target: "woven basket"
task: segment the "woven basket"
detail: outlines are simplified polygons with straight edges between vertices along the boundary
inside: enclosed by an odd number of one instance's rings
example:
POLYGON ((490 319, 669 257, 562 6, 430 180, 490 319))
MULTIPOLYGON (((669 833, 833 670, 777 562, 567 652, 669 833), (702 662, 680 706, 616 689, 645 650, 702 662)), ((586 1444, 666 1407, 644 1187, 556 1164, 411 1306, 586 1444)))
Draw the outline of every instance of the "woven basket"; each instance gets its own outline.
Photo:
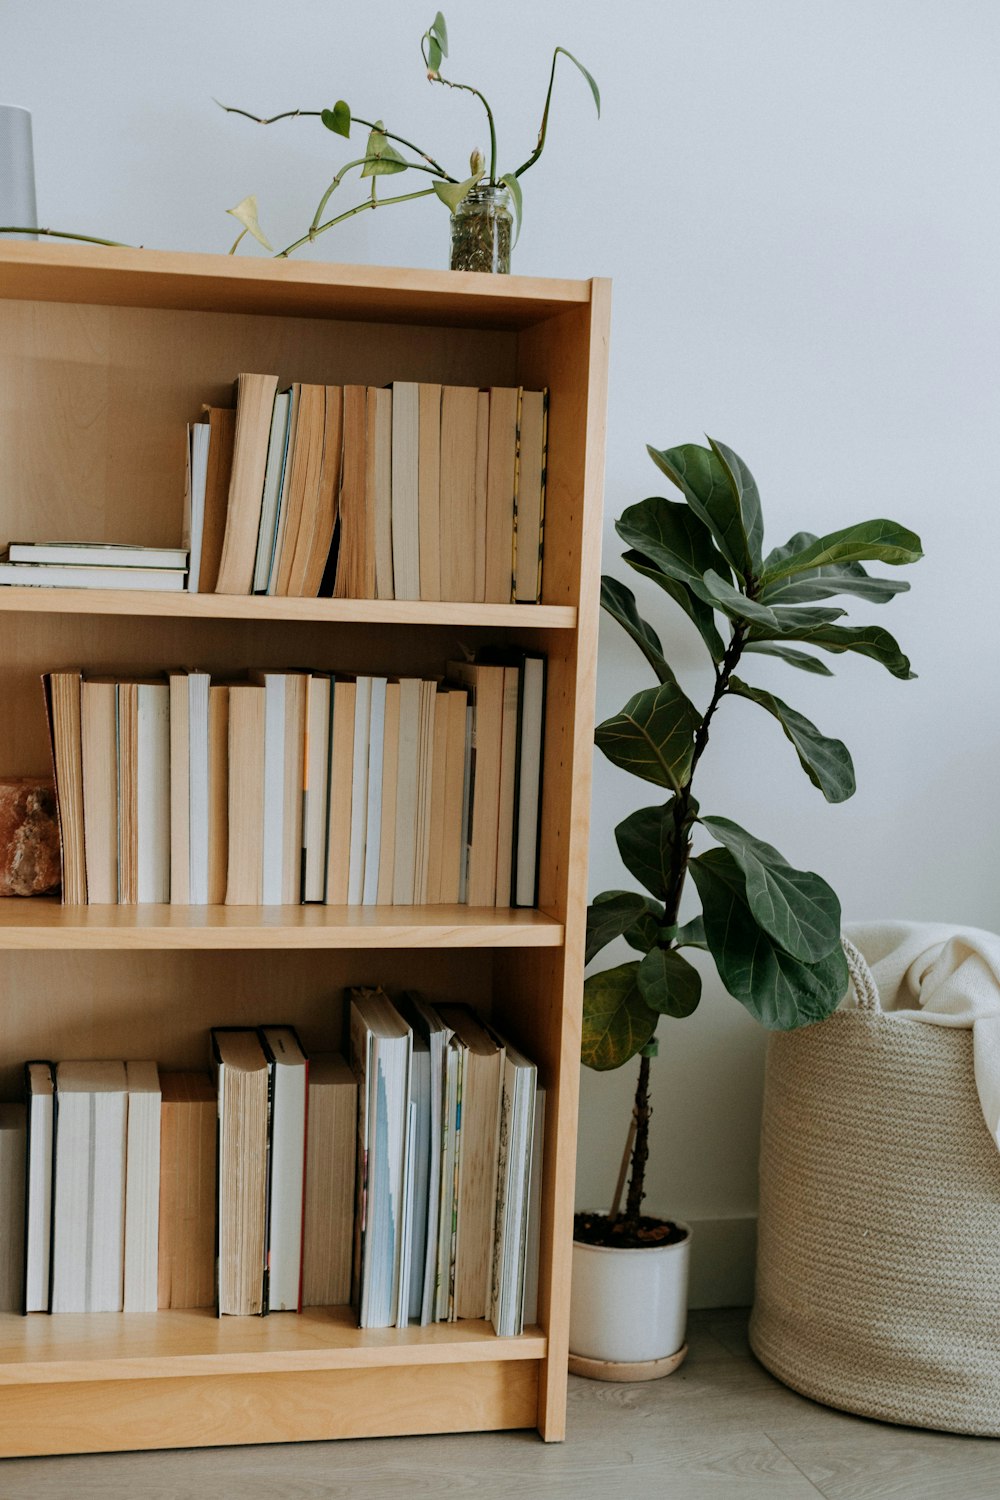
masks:
POLYGON ((769 1039, 760 1166, 759 1251, 750 1343, 759 1361, 787 1386, 826 1405, 890 1422, 1000 1437, 1000 1156, 984 1122, 974 1080, 971 1031, 894 1018, 882 1012, 871 974, 857 950, 845 942, 859 1009, 836 1013, 821 1023, 769 1039))

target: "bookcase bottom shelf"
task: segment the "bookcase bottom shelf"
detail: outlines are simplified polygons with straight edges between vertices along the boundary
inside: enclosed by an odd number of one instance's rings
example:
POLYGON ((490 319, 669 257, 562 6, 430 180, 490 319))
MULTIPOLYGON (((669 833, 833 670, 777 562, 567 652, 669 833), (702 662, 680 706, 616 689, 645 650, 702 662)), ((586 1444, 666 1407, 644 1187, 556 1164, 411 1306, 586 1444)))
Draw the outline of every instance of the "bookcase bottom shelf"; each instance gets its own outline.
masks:
POLYGON ((488 1324, 475 1322, 396 1330, 357 1330, 348 1307, 255 1319, 218 1319, 210 1312, 0 1317, 0 1457, 260 1443, 535 1427, 539 1372, 547 1339, 536 1329, 516 1339, 498 1339, 488 1324))

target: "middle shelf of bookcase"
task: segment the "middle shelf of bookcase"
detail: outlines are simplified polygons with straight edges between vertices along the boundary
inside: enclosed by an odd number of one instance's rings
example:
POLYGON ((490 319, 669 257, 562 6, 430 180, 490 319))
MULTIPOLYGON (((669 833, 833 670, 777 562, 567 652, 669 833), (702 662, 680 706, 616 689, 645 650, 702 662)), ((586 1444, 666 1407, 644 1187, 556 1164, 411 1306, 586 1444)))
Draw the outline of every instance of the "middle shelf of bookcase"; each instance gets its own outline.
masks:
POLYGON ((0 950, 256 950, 304 949, 509 948, 562 947, 564 931, 562 923, 540 910, 455 906, 405 907, 379 906, 237 906, 105 905, 63 906, 53 898, 0 899, 0 950))

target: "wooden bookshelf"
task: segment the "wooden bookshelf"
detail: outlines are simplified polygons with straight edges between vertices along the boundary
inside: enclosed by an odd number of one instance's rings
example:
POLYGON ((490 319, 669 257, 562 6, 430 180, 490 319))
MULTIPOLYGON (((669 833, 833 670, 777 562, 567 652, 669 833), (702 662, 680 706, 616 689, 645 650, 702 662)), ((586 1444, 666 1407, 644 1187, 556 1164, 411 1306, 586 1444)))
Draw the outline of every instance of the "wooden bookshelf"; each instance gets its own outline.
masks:
POLYGON ((195 663, 217 673, 258 666, 430 675, 467 648, 502 641, 544 650, 549 658, 538 909, 61 907, 50 901, 0 901, 0 1098, 15 1098, 26 1057, 152 1056, 169 1067, 207 1066, 207 1027, 279 1018, 296 1023, 308 1051, 341 1047, 344 987, 367 981, 473 1002, 537 1062, 547 1094, 538 1326, 517 1339, 498 1339, 484 1323, 360 1331, 345 1307, 222 1321, 205 1312, 0 1318, 0 1456, 533 1427, 548 1441, 564 1436, 574 1176, 610 293, 605 281, 558 281, 49 245, 0 244, 0 502, 4 538, 179 544, 185 426, 206 402, 225 402, 238 370, 275 370, 283 380, 375 384, 410 378, 460 384, 549 386, 551 392, 543 600, 538 606, 279 599, 0 588, 0 775, 47 774, 48 756, 39 674, 58 668, 137 672, 195 663))

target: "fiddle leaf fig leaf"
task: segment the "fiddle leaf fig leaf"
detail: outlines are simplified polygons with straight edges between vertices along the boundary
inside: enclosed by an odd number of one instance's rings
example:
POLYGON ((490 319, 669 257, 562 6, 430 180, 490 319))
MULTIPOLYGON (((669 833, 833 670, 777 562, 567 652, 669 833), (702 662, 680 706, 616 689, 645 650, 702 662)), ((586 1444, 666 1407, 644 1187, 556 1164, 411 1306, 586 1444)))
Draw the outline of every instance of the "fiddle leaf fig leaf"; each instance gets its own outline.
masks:
POLYGON ((832 1012, 846 993, 849 981, 845 957, 839 944, 816 963, 806 963, 790 955, 756 922, 748 903, 742 871, 728 849, 713 849, 691 861, 690 870, 701 898, 708 945, 726 990, 768 1029, 787 1030, 821 1020, 832 1012))
POLYGON ((273 251, 273 247, 264 235, 259 225, 257 200, 256 195, 249 195, 233 208, 226 210, 230 215, 237 219, 252 236, 264 247, 273 251))
POLYGON ((618 535, 663 574, 686 585, 709 604, 713 602, 704 590, 704 575, 711 570, 729 581, 729 567, 714 544, 709 529, 686 504, 653 496, 627 508, 615 524, 618 535))
MULTIPOLYGON (((808 603, 842 594, 850 594, 872 603, 886 603, 898 593, 908 591, 910 586, 907 581, 871 577, 859 562, 831 564, 781 578, 761 591, 760 598, 764 603, 808 603)), ((772 550, 764 562, 764 571, 776 570, 780 564, 817 542, 818 538, 813 533, 801 532, 796 534, 783 546, 772 550)))
POLYGON ((738 621, 747 621, 755 625, 777 629, 778 623, 774 614, 770 609, 745 595, 712 569, 705 573, 699 593, 727 616, 738 621))
POLYGON ((753 563, 753 573, 760 572, 764 529, 759 490, 753 476, 745 462, 729 446, 709 437, 710 447, 725 469, 737 506, 742 517, 747 539, 747 548, 753 563))
POLYGON ((516 246, 521 230, 523 211, 523 197, 520 183, 515 173, 504 173, 499 180, 509 189, 514 209, 514 217, 515 233, 513 245, 516 246))
POLYGON ((621 711, 598 726, 595 735, 596 744, 613 763, 654 784, 679 790, 690 774, 694 747, 694 735, 700 723, 700 715, 674 681, 635 694, 621 711))
POLYGON ((647 1005, 658 1013, 677 1018, 684 1018, 692 1014, 697 1007, 701 997, 701 977, 697 970, 675 950, 657 947, 649 951, 639 964, 637 975, 638 987, 647 1005))
POLYGON ((846 746, 839 740, 824 736, 810 721, 772 694, 750 686, 733 675, 729 681, 729 691, 758 704, 775 717, 795 749, 804 770, 812 783, 821 790, 829 802, 846 801, 856 790, 853 762, 846 746))
POLYGON ((678 948, 691 947, 707 950, 707 942, 703 917, 700 914, 682 926, 677 931, 675 940, 678 948))
POLYGON ((631 946, 645 953, 656 943, 663 910, 661 905, 638 893, 623 891, 609 891, 597 896, 587 911, 587 937, 585 962, 589 963, 602 949, 619 936, 624 936, 631 946))
POLYGON ((583 986, 582 1062, 597 1071, 614 1070, 640 1052, 651 1040, 659 1018, 658 1013, 650 1008, 643 998, 637 983, 638 959, 588 977, 583 986))
POLYGON ((680 490, 693 512, 711 532, 720 551, 740 578, 747 580, 759 572, 762 531, 758 501, 755 509, 751 495, 757 491, 755 485, 746 507, 734 481, 734 475, 718 452, 692 443, 668 450, 658 450, 647 444, 647 450, 655 463, 680 490))
POLYGON ((663 657, 661 642, 652 627, 639 615, 634 596, 627 586, 606 574, 601 580, 600 602, 603 609, 622 626, 637 645, 661 682, 675 682, 676 678, 663 657))
POLYGON ((808 672, 829 677, 834 675, 827 665, 809 653, 797 650, 794 648, 766 641, 756 641, 752 640, 745 644, 744 651, 780 658, 788 664, 808 672))
POLYGON ((464 181, 459 183, 452 183, 439 180, 435 180, 432 185, 435 192, 441 201, 443 201, 453 214, 484 174, 480 171, 464 181))
MULTIPOLYGON (((795 638, 798 632, 834 622, 844 617, 847 612, 838 606, 800 606, 775 604, 770 607, 778 623, 780 635, 795 638)), ((763 636, 764 632, 755 632, 753 634, 763 636)))
POLYGON ((894 565, 903 565, 917 561, 923 556, 920 540, 915 534, 892 520, 877 519, 841 529, 808 543, 800 550, 789 554, 772 563, 764 573, 762 581, 765 587, 784 577, 809 571, 828 565, 874 560, 894 565))
MULTIPOLYGON (((781 630, 782 639, 792 638, 807 644, 811 644, 832 653, 854 652, 869 657, 885 667, 894 676, 903 680, 912 680, 915 676, 911 669, 909 659, 904 655, 893 636, 880 626, 845 627, 830 625, 819 625, 814 627, 794 632, 788 629, 781 630)), ((759 633, 766 638, 766 632, 759 633)))
POLYGON ((407 163, 391 144, 384 132, 384 125, 382 121, 377 121, 370 133, 366 148, 366 161, 361 173, 362 179, 383 175, 391 175, 407 170, 407 163))
POLYGON ((840 943, 841 908, 836 894, 819 875, 792 868, 774 847, 756 838, 731 820, 707 815, 700 820, 711 836, 726 848, 742 872, 747 903, 755 921, 787 953, 805 962, 816 963, 840 943))
POLYGON ((672 598, 688 616, 701 636, 713 660, 719 663, 725 654, 725 646, 717 629, 712 608, 691 591, 688 585, 668 576, 638 552, 630 550, 623 553, 623 560, 635 571, 652 581, 672 598))
POLYGON ((631 874, 655 897, 662 898, 669 884, 673 829, 672 800, 665 805, 647 807, 635 810, 616 826, 615 836, 622 861, 631 874))
POLYGON ((350 106, 343 100, 338 100, 332 109, 324 109, 321 113, 321 121, 327 129, 346 138, 350 138, 351 118, 350 106))

